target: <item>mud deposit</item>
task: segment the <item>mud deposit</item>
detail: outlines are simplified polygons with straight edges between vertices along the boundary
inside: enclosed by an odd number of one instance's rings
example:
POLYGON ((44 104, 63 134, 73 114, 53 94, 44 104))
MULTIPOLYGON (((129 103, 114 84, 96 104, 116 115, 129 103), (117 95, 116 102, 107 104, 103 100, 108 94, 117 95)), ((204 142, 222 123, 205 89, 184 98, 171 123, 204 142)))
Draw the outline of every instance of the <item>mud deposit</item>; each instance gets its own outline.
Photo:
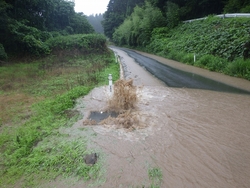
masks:
MULTIPOLYGON (((78 136, 89 137, 89 148, 98 148, 101 157, 105 158, 104 168, 106 169, 104 182, 96 187, 150 187, 151 183, 148 176, 148 169, 151 167, 156 167, 162 170, 163 179, 160 187, 166 187, 175 188, 188 187, 192 188, 197 187, 220 187, 222 188, 249 187, 250 183, 250 118, 249 114, 250 110, 250 96, 200 90, 168 88, 160 86, 145 86, 138 89, 137 92, 139 99, 135 112, 140 122, 145 126, 129 132, 125 129, 119 129, 114 125, 95 125, 87 126, 82 124, 92 111, 103 111, 107 106, 107 101, 109 97, 107 93, 108 88, 103 87, 94 89, 89 95, 79 100, 79 105, 77 108, 82 114, 84 118, 78 122, 73 127, 63 131, 75 137, 78 136), (89 131, 96 136, 87 136, 89 131), (88 129, 88 131, 81 131, 82 128, 88 129)), ((79 183, 73 187, 82 187, 79 183)))

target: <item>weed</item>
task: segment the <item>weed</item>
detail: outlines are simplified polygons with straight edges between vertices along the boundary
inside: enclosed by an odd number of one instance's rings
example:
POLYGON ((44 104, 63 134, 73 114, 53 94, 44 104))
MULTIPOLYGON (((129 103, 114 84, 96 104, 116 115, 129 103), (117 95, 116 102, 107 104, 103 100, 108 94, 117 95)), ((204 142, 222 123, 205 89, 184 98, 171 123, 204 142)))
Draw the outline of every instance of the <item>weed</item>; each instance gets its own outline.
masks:
POLYGON ((155 168, 149 168, 148 173, 149 178, 152 182, 150 188, 160 188, 161 183, 162 179, 162 172, 159 168, 153 167, 155 168))
MULTIPOLYGON (((193 54, 187 53, 189 54, 185 54, 182 58, 181 61, 182 62, 186 64, 193 65, 194 63, 194 54, 193 54)), ((197 59, 197 54, 196 57, 197 59)))
POLYGON ((225 67, 227 63, 224 59, 217 57, 216 57, 212 55, 204 55, 198 59, 194 64, 197 66, 204 68, 205 68, 211 71, 215 71, 219 72, 223 70, 225 67))
POLYGON ((250 60, 249 60, 238 59, 233 62, 229 63, 225 69, 225 72, 231 75, 231 76, 235 76, 239 77, 246 78, 249 80, 250 80, 250 60))

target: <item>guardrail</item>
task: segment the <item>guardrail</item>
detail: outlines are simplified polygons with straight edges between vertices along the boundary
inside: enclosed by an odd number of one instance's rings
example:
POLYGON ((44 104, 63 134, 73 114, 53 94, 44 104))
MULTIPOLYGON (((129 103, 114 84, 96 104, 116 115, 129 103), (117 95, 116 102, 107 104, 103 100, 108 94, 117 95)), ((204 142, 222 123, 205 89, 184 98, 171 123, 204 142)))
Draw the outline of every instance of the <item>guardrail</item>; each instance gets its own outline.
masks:
MULTIPOLYGON (((250 18, 250 13, 235 13, 231 14, 225 14, 215 15, 215 17, 219 17, 225 19, 223 18, 227 18, 242 17, 246 17, 250 18)), ((207 19, 209 17, 206 17, 202 18, 194 19, 183 21, 185 23, 189 23, 194 21, 203 20, 207 19)))

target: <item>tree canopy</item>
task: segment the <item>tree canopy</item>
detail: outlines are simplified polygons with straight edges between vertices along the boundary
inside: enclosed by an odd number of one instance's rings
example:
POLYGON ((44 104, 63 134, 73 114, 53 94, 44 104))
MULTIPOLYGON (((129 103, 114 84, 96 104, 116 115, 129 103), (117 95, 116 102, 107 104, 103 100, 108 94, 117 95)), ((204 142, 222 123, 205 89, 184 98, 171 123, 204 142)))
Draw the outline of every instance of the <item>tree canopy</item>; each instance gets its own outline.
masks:
POLYGON ((94 31, 93 27, 88 23, 86 16, 82 13, 76 13, 74 10, 74 3, 72 2, 61 0, 0 0, 0 15, 1 13, 0 22, 0 54, 5 54, 0 57, 7 57, 6 53, 32 53, 36 55, 43 54, 47 51, 44 41, 53 36, 58 35, 78 34, 82 34, 93 33, 94 31))
POLYGON ((127 44, 133 46, 139 46, 137 45, 143 46, 147 44, 149 42, 151 34, 154 28, 159 27, 161 27, 166 25, 166 21, 159 8, 154 7, 149 3, 145 3, 147 4, 143 7, 136 6, 133 13, 116 29, 113 35, 113 40, 120 45, 121 45, 127 44))
POLYGON ((104 14, 104 21, 102 22, 104 29, 104 33, 107 37, 112 38, 112 35, 117 27, 124 21, 126 17, 130 15, 133 11, 134 7, 137 5, 143 5, 144 1, 145 0, 110 0, 108 5, 107 10, 104 14))
MULTIPOLYGON (((103 28, 104 26, 104 32, 107 37, 111 38, 115 31, 119 26, 124 27, 124 25, 128 25, 129 21, 125 19, 131 19, 130 15, 139 9, 134 9, 136 5, 142 7, 146 5, 146 3, 150 4, 151 6, 159 9, 164 17, 166 21, 166 26, 171 28, 177 26, 180 21, 204 17, 212 14, 233 13, 239 13, 243 12, 247 13, 250 12, 250 0, 109 0, 108 8, 104 15, 103 28)), ((136 14, 132 15, 136 17, 136 14)), ((117 38, 117 32, 116 35, 117 38)))

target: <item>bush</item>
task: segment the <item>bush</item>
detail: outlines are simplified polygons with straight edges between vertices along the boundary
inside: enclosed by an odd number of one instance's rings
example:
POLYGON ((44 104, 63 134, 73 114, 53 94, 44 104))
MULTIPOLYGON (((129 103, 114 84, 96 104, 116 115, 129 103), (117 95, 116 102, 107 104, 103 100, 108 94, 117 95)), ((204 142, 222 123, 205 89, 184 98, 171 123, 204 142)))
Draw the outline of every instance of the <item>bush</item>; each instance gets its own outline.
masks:
POLYGON ((46 41, 46 43, 50 48, 51 49, 55 51, 56 50, 68 50, 79 49, 85 52, 100 51, 106 50, 106 39, 103 35, 99 34, 75 34, 77 35, 59 36, 54 38, 50 38, 50 39, 46 41))
POLYGON ((180 52, 172 50, 172 52, 171 50, 168 54, 167 52, 167 57, 174 60, 182 62, 183 58, 185 55, 185 53, 184 52, 180 52))
POLYGON ((45 55, 50 53, 50 49, 49 48, 44 42, 52 36, 49 32, 45 32, 41 31, 34 27, 29 26, 24 23, 16 21, 14 22, 8 26, 10 31, 11 31, 11 37, 8 44, 5 44, 9 47, 7 48, 12 50, 9 50, 16 53, 25 53, 25 55, 29 55, 30 54, 39 56, 41 55, 45 55))
POLYGON ((233 76, 241 77, 246 79, 250 80, 250 60, 249 60, 238 59, 233 62, 229 63, 225 68, 225 72, 230 75, 233 76))
MULTIPOLYGON (((194 54, 189 53, 185 55, 184 55, 181 60, 181 62, 184 62, 182 63, 193 65, 194 63, 194 54)), ((196 56, 197 58, 197 55, 196 56)))
POLYGON ((30 53, 38 56, 41 55, 49 54, 50 53, 50 49, 49 48, 46 44, 47 43, 41 42, 43 41, 38 40, 32 35, 26 35, 23 39, 22 41, 24 45, 24 46, 30 53))
POLYGON ((7 59, 7 55, 4 48, 2 44, 0 42, 0 60, 6 60, 7 59))
POLYGON ((197 60, 194 64, 197 66, 208 69, 208 70, 213 71, 222 72, 225 67, 226 67, 227 63, 224 59, 217 57, 216 57, 212 55, 203 55, 202 57, 197 60))

